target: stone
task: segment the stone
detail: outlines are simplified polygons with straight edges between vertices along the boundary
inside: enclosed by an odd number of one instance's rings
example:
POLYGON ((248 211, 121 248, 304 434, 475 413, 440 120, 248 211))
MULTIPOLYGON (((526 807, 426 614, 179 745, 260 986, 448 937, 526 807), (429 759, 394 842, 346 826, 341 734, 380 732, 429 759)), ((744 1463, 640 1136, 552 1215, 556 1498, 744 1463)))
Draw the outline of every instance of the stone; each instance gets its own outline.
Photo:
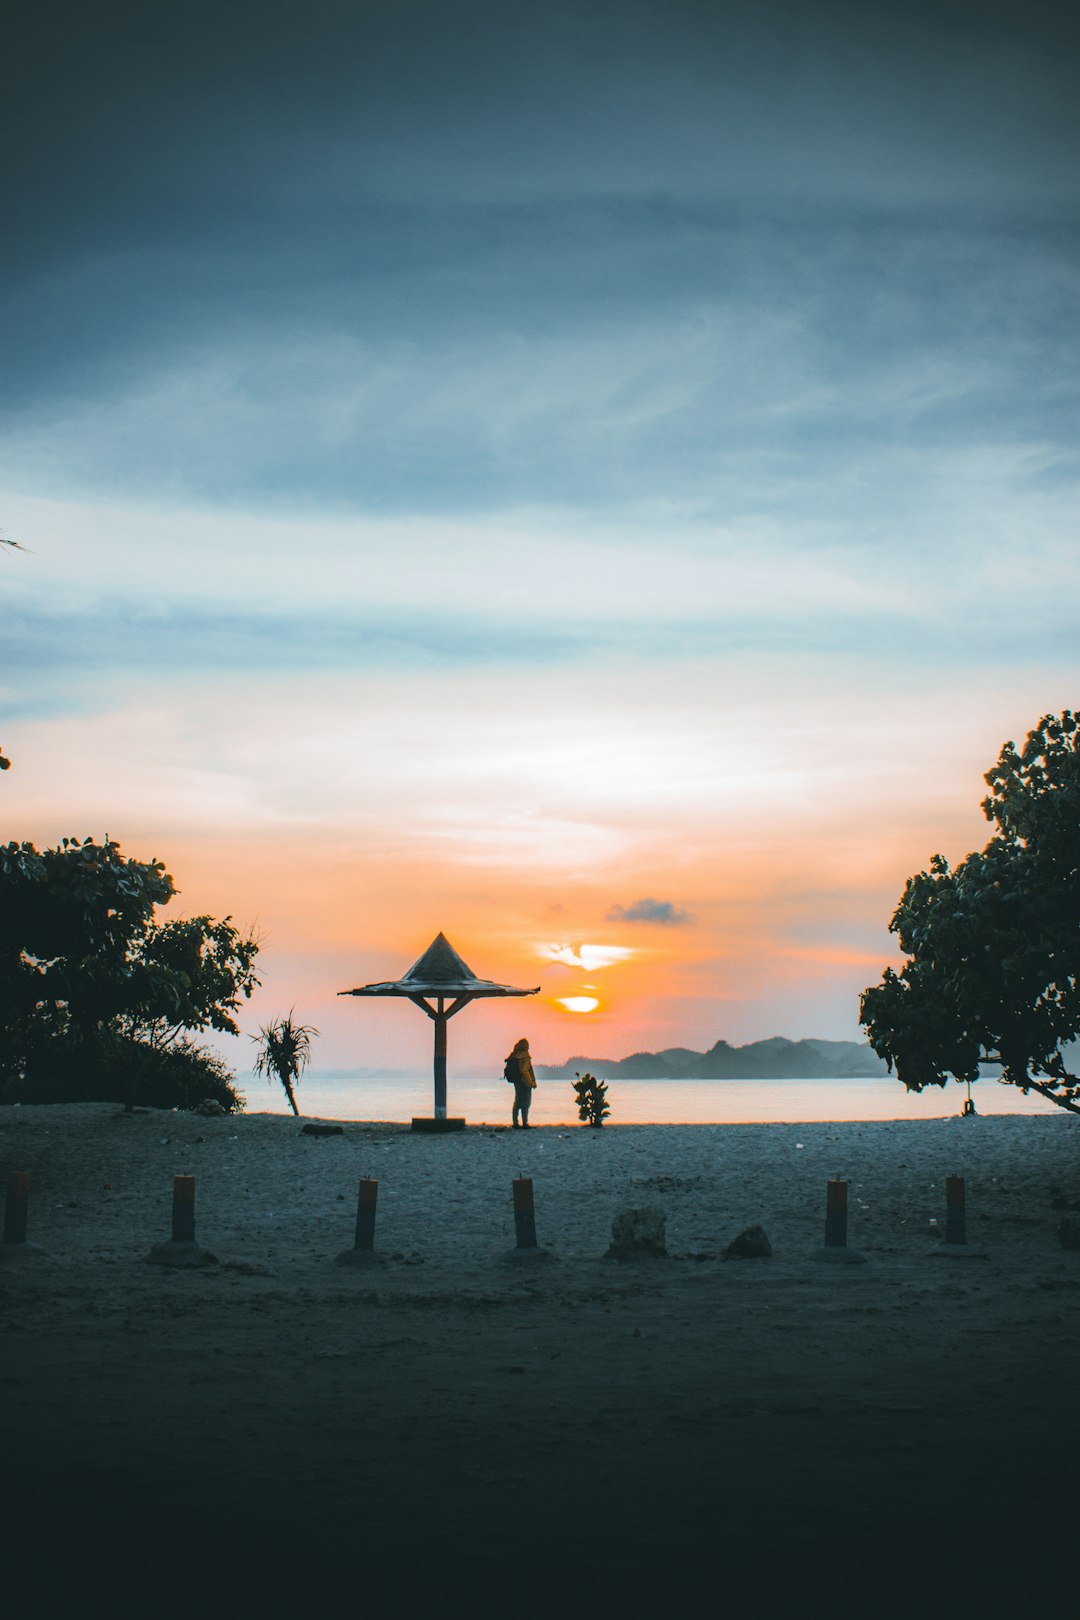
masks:
POLYGON ((206 1117, 224 1117, 228 1114, 224 1106, 214 1098, 205 1098, 190 1111, 198 1115, 206 1117))
POLYGON ((723 1251, 722 1259, 726 1261, 731 1259, 771 1257, 773 1250, 763 1226, 753 1225, 740 1232, 723 1251))
POLYGON ((1080 1251, 1080 1213, 1071 1212, 1063 1215, 1058 1225, 1058 1236, 1062 1247, 1067 1250, 1080 1251))
POLYGON ((320 1137, 326 1136, 345 1135, 344 1128, 339 1125, 331 1125, 308 1122, 304 1124, 301 1130, 301 1134, 320 1137))
POLYGON ((663 1210, 654 1205, 620 1211, 614 1218, 612 1224, 612 1240, 605 1257, 623 1260, 644 1257, 666 1257, 666 1218, 663 1210))

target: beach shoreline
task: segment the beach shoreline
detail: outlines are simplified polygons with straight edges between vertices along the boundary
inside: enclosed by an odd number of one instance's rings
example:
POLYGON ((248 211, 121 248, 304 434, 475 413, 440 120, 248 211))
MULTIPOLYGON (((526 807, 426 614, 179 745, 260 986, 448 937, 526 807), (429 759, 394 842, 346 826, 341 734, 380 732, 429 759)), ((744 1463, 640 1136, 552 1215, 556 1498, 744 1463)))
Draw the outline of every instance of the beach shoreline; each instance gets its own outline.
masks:
POLYGON ((1015 1582, 1050 1579, 1046 1548, 1033 1575, 1019 1541, 983 1540, 975 1563, 944 1530, 955 1502, 1005 1508, 1021 1481, 1069 1500, 1078 1400, 1069 1374, 1080 1328, 1080 1255, 1060 1247, 1055 1196, 1080 1199, 1080 1134, 1069 1116, 747 1126, 479 1127, 440 1138, 364 1121, 328 1137, 302 1134, 303 1119, 253 1114, 217 1118, 99 1104, 0 1108, 0 1172, 30 1171, 29 1238, 41 1248, 0 1269, 7 1427, 3 1510, 17 1546, 42 1580, 64 1583, 71 1571, 48 1554, 59 1543, 98 1566, 123 1530, 115 1612, 135 1614, 183 1522, 199 1524, 198 1576, 220 1607, 259 1600, 262 1613, 289 1613, 332 1568, 394 1615, 463 1591, 476 1614, 549 1612, 552 1602, 642 1614, 662 1601, 696 1614, 707 1590, 778 1614, 831 1589, 840 1545, 845 1581, 882 1581, 877 1614, 920 1573, 896 1552, 915 1530, 933 1590, 975 1592, 986 1615, 1015 1582), (218 1263, 187 1272, 144 1263, 170 1230, 172 1177, 196 1176, 196 1236, 218 1263), (669 1258, 622 1263, 604 1258, 616 1212, 641 1205, 663 1209, 669 1258), (969 1240, 986 1258, 933 1257, 948 1174, 966 1176, 969 1240), (849 1242, 866 1264, 821 1265, 827 1179, 849 1179, 849 1242), (532 1177, 538 1238, 551 1262, 514 1264, 513 1179, 532 1177), (359 1178, 379 1180, 374 1262, 337 1265, 352 1245, 359 1178), (725 1244, 751 1223, 766 1227, 772 1258, 723 1262, 725 1244))
MULTIPOLYGON (((620 1079, 609 1088, 610 1115, 606 1124, 703 1124, 934 1119, 960 1113, 966 1091, 954 1083, 910 1093, 892 1075, 871 1078, 755 1079, 692 1080, 674 1077, 620 1079)), ((431 1080, 375 1080, 342 1076, 329 1083, 307 1074, 296 1098, 304 1117, 354 1124, 373 1119, 408 1123, 412 1116, 431 1112, 431 1080)), ((513 1094, 500 1081, 459 1075, 449 1085, 449 1112, 477 1125, 508 1123, 513 1094)), ((973 1098, 979 1115, 1060 1113, 1048 1099, 987 1078, 973 1086, 973 1098)), ((572 1086, 565 1081, 541 1082, 532 1096, 530 1124, 578 1127, 580 1120, 572 1086)), ((251 1112, 288 1115, 290 1109, 279 1087, 240 1088, 251 1112)))

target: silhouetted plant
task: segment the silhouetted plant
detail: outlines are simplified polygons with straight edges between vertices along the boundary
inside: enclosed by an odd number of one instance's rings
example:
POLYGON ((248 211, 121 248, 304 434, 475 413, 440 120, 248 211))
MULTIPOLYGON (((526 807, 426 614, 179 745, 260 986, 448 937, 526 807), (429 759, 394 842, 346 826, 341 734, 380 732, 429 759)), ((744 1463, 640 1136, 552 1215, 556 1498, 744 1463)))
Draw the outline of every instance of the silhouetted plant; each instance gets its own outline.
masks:
POLYGON ((319 1034, 317 1028, 296 1023, 291 1009, 289 1014, 260 1027, 259 1035, 251 1037, 260 1047, 255 1064, 255 1072, 272 1081, 274 1077, 281 1082, 294 1116, 300 1115, 293 1089, 310 1063, 312 1038, 319 1034))
POLYGON ((596 1128, 601 1128, 610 1110, 606 1099, 607 1085, 588 1072, 584 1076, 579 1073, 573 1084, 580 1121, 596 1128))

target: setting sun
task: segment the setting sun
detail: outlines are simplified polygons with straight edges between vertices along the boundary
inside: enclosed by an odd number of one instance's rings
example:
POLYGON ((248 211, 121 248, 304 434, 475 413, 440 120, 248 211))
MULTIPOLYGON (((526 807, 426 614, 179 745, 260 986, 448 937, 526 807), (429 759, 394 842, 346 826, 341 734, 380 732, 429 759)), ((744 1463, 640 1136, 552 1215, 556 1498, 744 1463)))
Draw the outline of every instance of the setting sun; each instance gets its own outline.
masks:
POLYGON ((558 998, 555 1004, 572 1013, 579 1014, 586 1014, 597 1010, 601 1006, 599 999, 593 996, 573 996, 564 998, 558 998))

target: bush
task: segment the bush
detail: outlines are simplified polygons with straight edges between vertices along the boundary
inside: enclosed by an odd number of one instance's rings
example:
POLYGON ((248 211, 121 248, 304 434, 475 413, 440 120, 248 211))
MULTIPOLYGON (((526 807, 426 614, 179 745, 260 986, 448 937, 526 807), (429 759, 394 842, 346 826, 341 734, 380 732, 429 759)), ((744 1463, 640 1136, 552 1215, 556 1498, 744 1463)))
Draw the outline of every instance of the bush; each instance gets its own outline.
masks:
POLYGON ((244 1100, 234 1087, 234 1076, 219 1056, 184 1036, 163 1049, 131 1038, 120 1037, 106 1042, 89 1044, 58 1040, 39 1043, 27 1059, 21 1075, 9 1075, 0 1095, 4 1102, 49 1103, 103 1101, 132 1106, 136 1100, 147 1107, 193 1109, 207 1099, 218 1103, 229 1115, 244 1110, 244 1100))
POLYGON ((605 1118, 610 1111, 606 1098, 607 1084, 588 1073, 583 1076, 579 1074, 573 1084, 580 1121, 596 1128, 602 1127, 605 1118))

